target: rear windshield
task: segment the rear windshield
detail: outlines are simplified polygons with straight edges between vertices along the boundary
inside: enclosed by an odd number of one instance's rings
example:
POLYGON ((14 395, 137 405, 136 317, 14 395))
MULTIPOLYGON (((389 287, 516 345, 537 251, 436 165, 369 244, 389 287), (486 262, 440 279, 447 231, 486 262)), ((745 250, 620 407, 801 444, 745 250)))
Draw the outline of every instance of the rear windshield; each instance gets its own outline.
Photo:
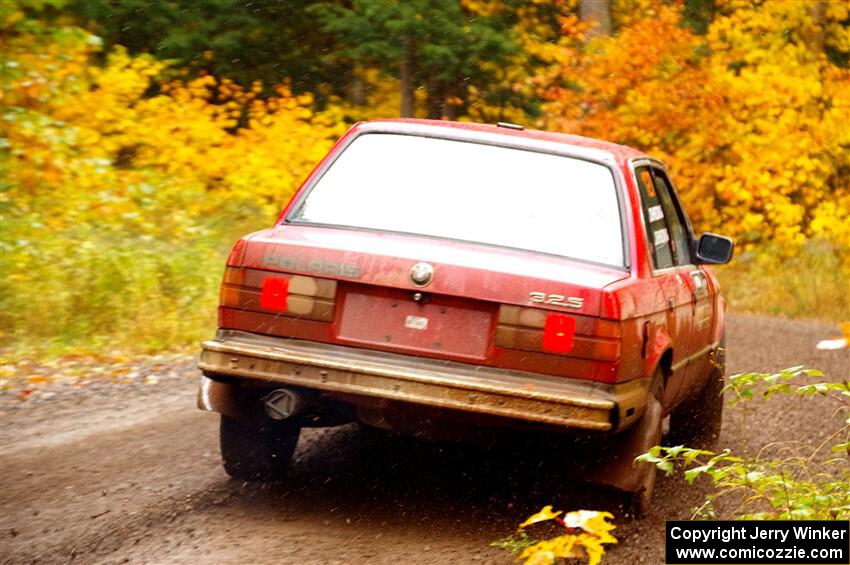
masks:
POLYGON ((574 158, 491 145, 406 135, 373 133, 359 136, 336 159, 288 219, 292 221, 426 235, 529 250, 615 266, 624 265, 621 225, 613 173, 606 166, 574 158))

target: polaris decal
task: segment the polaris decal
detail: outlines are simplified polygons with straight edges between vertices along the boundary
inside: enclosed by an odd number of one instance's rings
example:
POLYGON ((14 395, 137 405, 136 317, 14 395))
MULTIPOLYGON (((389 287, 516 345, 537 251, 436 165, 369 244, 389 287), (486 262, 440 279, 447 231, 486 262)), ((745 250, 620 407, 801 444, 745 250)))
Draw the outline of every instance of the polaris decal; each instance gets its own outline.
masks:
POLYGON ((262 266, 267 267, 277 267, 283 270, 288 271, 305 272, 320 275, 337 276, 349 278, 360 278, 362 275, 362 270, 360 266, 355 264, 333 262, 316 259, 309 260, 301 257, 295 257, 271 254, 264 254, 262 261, 262 266))

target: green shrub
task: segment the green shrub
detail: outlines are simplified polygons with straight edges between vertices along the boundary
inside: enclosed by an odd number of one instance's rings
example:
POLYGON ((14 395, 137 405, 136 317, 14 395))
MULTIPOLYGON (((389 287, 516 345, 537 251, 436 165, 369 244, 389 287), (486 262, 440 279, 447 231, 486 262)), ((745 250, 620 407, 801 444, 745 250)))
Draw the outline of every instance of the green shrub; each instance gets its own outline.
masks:
POLYGON ((777 394, 827 397, 833 400, 845 419, 844 425, 829 432, 821 442, 813 441, 813 447, 778 452, 771 457, 766 450, 753 457, 739 457, 727 450, 716 452, 694 449, 683 446, 665 447, 657 446, 637 458, 651 463, 670 475, 678 468, 690 485, 700 476, 708 476, 716 489, 694 513, 695 518, 717 518, 717 502, 722 499, 734 503, 733 517, 739 519, 805 519, 850 520, 850 472, 850 385, 846 382, 825 382, 810 384, 799 384, 793 381, 804 375, 822 377, 821 372, 795 367, 774 374, 760 373, 746 373, 730 377, 727 388, 733 395, 733 402, 752 399, 758 396, 767 399, 777 394))

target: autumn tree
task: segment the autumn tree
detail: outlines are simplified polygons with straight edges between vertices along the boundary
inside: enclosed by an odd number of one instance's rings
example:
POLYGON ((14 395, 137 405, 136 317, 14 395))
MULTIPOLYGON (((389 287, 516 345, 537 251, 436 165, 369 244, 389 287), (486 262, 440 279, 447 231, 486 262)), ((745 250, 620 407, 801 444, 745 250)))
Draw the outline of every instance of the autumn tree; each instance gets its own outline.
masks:
POLYGON ((722 230, 737 238, 744 247, 773 243, 791 253, 811 237, 827 237, 850 250, 850 132, 845 123, 850 111, 850 73, 812 48, 812 35, 822 34, 824 47, 848 52, 848 2, 826 3, 821 26, 812 19, 812 3, 803 1, 770 2, 716 1, 716 13, 704 35, 696 34, 684 24, 681 6, 635 0, 641 6, 614 36, 597 38, 585 46, 562 49, 559 66, 538 77, 547 117, 546 127, 600 137, 638 147, 664 159, 671 167, 698 228, 722 230))
POLYGON ((0 151, 0 223, 3 233, 0 258, 0 334, 6 343, 75 349, 82 342, 155 349, 200 338, 212 322, 203 311, 214 312, 220 267, 235 236, 272 222, 284 203, 347 126, 336 111, 318 112, 312 95, 294 93, 288 84, 242 86, 233 80, 207 75, 176 81, 168 63, 148 55, 131 55, 121 46, 103 51, 98 38, 78 28, 29 19, 31 3, 8 0, 0 4, 0 65, 3 69, 0 151))

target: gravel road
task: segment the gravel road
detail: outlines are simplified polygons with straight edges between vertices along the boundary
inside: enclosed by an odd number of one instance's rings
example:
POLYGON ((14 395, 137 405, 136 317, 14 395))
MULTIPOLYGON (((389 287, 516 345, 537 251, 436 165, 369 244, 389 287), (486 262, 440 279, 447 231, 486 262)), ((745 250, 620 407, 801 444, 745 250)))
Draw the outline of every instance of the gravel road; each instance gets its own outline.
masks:
MULTIPOLYGON (((5 563, 292 563, 315 564, 382 563, 512 563, 510 555, 488 544, 512 531, 516 524, 546 503, 568 509, 600 509, 615 512, 619 544, 611 549, 605 564, 663 563, 663 531, 665 519, 685 519, 706 491, 707 486, 687 487, 676 477, 658 479, 655 510, 640 521, 622 514, 615 495, 574 480, 566 473, 574 459, 567 444, 543 451, 515 444, 486 448, 463 445, 437 445, 387 437, 352 426, 303 432, 291 476, 279 483, 249 484, 228 479, 220 466, 217 444, 218 416, 194 409, 197 375, 192 357, 175 356, 136 363, 116 371, 126 377, 119 382, 100 373, 83 375, 80 380, 47 379, 33 395, 10 376, 0 403, 0 562, 5 563)), ((850 376, 850 350, 825 352, 814 349, 817 341, 837 334, 835 327, 823 323, 741 315, 729 319, 729 372, 776 370, 797 364, 820 368, 836 378, 850 376)), ((721 444, 743 454, 779 439, 806 441, 821 437, 835 415, 822 398, 791 402, 781 400, 728 407, 721 444)))

